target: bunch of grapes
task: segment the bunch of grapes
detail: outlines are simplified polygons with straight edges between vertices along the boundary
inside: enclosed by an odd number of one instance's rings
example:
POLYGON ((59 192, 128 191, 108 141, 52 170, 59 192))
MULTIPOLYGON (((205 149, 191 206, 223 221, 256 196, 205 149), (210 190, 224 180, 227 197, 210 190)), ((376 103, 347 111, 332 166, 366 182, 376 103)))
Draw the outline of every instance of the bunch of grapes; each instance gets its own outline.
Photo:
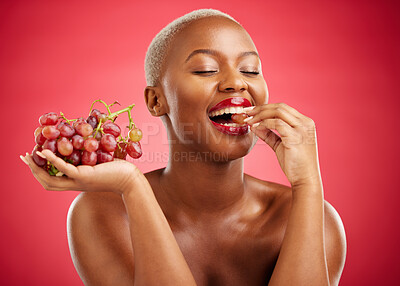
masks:
POLYGON ((109 162, 114 160, 114 158, 122 159, 126 159, 127 154, 136 160, 142 156, 141 146, 139 141, 142 139, 142 131, 134 125, 131 115, 131 111, 134 105, 129 106, 111 114, 110 107, 118 102, 108 105, 103 100, 96 100, 92 105, 88 117, 68 120, 63 113, 57 114, 52 112, 42 115, 39 119, 40 126, 36 129, 34 133, 36 145, 33 150, 32 156, 35 163, 48 171, 50 175, 54 175, 58 176, 63 175, 52 164, 45 159, 37 155, 36 151, 40 151, 48 149, 67 162, 76 166, 81 165, 88 165, 93 166, 97 164, 109 162), (125 138, 121 134, 121 129, 115 122, 117 116, 124 112, 128 112, 129 122, 129 133, 125 138), (102 102, 107 109, 107 113, 103 113, 97 109, 93 109, 93 105, 97 102, 102 102))

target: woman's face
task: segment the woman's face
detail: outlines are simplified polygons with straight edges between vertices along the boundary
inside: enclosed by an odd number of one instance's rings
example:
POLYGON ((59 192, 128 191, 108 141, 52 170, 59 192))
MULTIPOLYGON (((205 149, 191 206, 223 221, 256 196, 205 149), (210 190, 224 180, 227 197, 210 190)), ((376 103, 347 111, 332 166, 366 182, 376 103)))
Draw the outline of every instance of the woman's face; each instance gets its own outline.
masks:
POLYGON ((250 151, 256 140, 255 135, 249 131, 248 126, 235 126, 230 119, 230 114, 215 116, 223 110, 228 113, 241 112, 241 107, 265 104, 268 98, 267 86, 261 72, 261 63, 254 44, 250 37, 244 29, 234 22, 222 17, 208 17, 193 22, 176 35, 166 58, 160 82, 169 107, 166 122, 170 138, 176 142, 171 144, 183 144, 191 150, 199 152, 221 153, 232 159, 242 157, 250 151))

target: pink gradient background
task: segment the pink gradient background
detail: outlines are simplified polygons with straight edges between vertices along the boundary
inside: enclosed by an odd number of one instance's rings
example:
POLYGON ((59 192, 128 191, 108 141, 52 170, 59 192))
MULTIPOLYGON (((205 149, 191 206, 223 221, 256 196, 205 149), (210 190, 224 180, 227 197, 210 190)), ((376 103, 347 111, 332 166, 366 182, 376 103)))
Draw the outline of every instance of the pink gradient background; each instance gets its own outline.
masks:
MULTIPOLYGON (((0 204, 1 253, 0 264, 0 285, 83 285, 73 266, 69 253, 66 234, 66 218, 69 205, 78 192, 45 192, 17 156, 34 148, 33 131, 38 126, 37 117, 48 111, 64 111, 70 118, 87 114, 91 101, 100 98, 110 103, 117 99, 124 106, 135 102, 134 120, 145 132, 143 148, 147 156, 137 164, 144 172, 164 166, 163 158, 168 150, 166 137, 161 121, 149 116, 143 101, 144 78, 143 65, 146 49, 152 38, 169 21, 194 9, 212 7, 227 12, 240 21, 253 38, 261 55, 265 77, 269 86, 271 102, 285 102, 314 119, 317 125, 320 159, 326 198, 339 212, 346 228, 348 243, 348 256, 340 285, 398 285, 400 235, 398 210, 399 190, 396 179, 399 175, 399 122, 397 114, 399 106, 399 6, 396 1, 253 1, 205 1, 191 4, 186 1, 4 1, 0 1, 0 89, 3 121, 1 139, 2 161, 1 166, 2 198, 0 204)), ((260 141, 245 160, 246 172, 264 179, 286 183, 273 152, 260 141)))

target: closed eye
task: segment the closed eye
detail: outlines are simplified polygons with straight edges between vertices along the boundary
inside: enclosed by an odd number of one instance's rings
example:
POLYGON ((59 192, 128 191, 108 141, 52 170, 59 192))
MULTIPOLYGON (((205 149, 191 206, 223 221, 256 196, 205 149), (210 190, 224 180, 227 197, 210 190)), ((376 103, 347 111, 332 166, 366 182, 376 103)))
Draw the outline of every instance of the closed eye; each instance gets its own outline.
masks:
POLYGON ((216 70, 209 70, 205 71, 195 71, 192 73, 197 74, 210 74, 215 73, 218 71, 216 70))
POLYGON ((247 74, 253 75, 257 75, 260 73, 256 71, 241 71, 242 73, 247 74))

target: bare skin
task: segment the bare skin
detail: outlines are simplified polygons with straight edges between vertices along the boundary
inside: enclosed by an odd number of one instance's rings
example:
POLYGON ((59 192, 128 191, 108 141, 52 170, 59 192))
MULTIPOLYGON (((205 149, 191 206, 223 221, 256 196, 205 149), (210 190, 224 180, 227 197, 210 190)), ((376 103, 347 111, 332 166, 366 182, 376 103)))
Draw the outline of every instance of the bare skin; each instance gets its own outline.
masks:
POLYGON ((149 112, 162 118, 170 140, 170 158, 167 167, 143 175, 134 165, 124 161, 117 161, 91 167, 85 166, 74 167, 57 158, 47 150, 42 154, 69 178, 53 178, 35 165, 30 155, 24 157, 38 181, 48 190, 75 190, 84 191, 74 201, 68 214, 68 235, 71 252, 75 267, 86 285, 337 285, 344 265, 346 246, 343 226, 337 213, 323 198, 322 182, 319 170, 315 126, 312 120, 285 104, 267 104, 268 94, 255 46, 243 28, 224 18, 214 17, 194 21, 174 38, 174 48, 169 52, 159 84, 144 91, 149 112), (247 110, 252 133, 241 136, 226 135, 215 129, 208 118, 208 109, 223 99, 237 96, 246 97, 256 108, 247 110), (255 143, 256 135, 274 150, 291 187, 259 180, 243 173, 243 158, 255 143), (205 154, 225 153, 229 160, 209 160, 205 155, 194 161, 183 160, 181 155, 190 152, 205 154), (280 132, 278 136, 270 130, 280 132))

